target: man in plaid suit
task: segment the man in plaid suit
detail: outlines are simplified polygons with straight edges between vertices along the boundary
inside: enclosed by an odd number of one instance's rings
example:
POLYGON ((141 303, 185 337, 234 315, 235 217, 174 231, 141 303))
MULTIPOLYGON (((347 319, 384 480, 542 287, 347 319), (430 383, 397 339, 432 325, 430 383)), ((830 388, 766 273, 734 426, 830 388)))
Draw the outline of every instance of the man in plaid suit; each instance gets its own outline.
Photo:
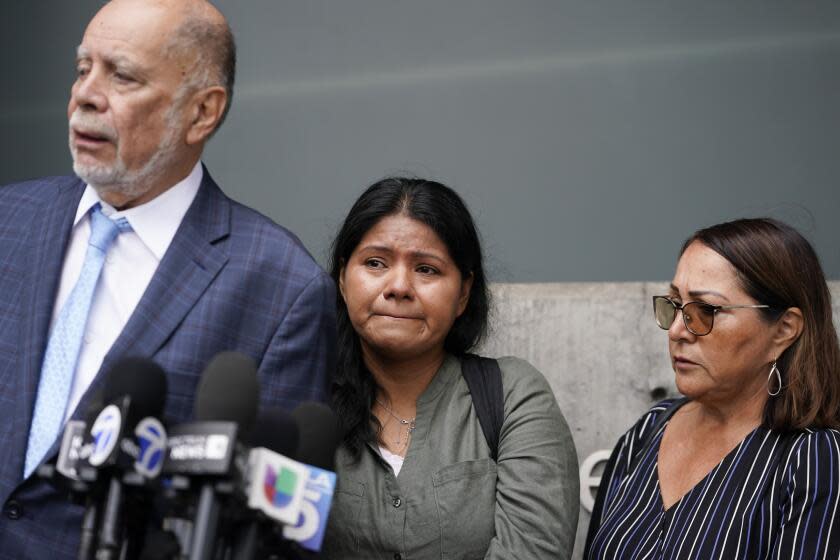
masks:
MULTIPOLYGON (((0 434, 0 559, 75 559, 82 509, 67 503, 55 489, 24 469, 33 417, 46 401, 45 355, 64 307, 83 273, 94 212, 130 225, 108 248, 83 325, 85 330, 68 377, 69 394, 43 409, 65 411, 64 419, 84 417, 95 402, 105 372, 123 356, 148 356, 166 369, 169 387, 165 415, 171 423, 190 419, 197 382, 208 361, 219 351, 234 350, 250 356, 258 363, 262 404, 290 408, 304 400, 325 400, 335 354, 335 287, 294 235, 260 214, 227 198, 200 162, 203 146, 223 121, 231 101, 236 49, 223 14, 202 0, 112 0, 90 22, 77 53, 77 74, 68 108, 70 145, 75 176, 46 178, 0 188, 0 404, 5 412, 0 434)), ((55 459, 61 434, 48 435, 52 445, 34 464, 55 459)))

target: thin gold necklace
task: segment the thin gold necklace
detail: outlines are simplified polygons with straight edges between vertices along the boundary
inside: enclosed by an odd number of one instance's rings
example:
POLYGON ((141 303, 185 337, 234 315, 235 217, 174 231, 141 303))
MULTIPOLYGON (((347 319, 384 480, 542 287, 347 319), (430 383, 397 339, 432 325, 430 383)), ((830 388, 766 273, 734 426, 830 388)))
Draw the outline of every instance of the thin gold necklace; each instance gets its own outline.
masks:
MULTIPOLYGON (((406 444, 407 446, 408 439, 416 428, 416 415, 414 418, 406 419, 400 417, 389 407, 377 397, 375 400, 388 414, 398 421, 400 425, 406 427, 406 444)), ((398 428, 397 438, 394 442, 395 445, 400 445, 402 442, 402 427, 398 428)))

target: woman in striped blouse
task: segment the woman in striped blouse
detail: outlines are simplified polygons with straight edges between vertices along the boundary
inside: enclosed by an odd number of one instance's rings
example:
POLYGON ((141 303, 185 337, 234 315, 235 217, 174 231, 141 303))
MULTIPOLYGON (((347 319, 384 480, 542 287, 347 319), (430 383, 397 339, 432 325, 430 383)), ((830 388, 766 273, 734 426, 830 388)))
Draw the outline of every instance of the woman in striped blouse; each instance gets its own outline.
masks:
POLYGON ((619 440, 603 475, 585 548, 586 559, 840 559, 840 396, 840 351, 832 318, 830 294, 816 254, 810 244, 791 227, 771 219, 743 219, 700 230, 685 242, 668 295, 653 297, 656 322, 668 332, 670 354, 678 390, 686 397, 657 404, 619 440))

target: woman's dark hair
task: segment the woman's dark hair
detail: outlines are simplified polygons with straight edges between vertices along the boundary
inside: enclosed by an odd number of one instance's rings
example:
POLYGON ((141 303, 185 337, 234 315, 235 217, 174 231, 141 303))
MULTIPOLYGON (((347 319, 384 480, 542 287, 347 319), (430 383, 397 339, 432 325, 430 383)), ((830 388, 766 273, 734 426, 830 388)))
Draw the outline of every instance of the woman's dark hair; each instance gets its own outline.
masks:
MULTIPOLYGON (((417 178, 388 177, 370 186, 353 205, 333 244, 331 260, 331 276, 337 284, 342 269, 366 233, 385 217, 403 214, 428 226, 444 243, 463 278, 472 277, 470 296, 464 312, 456 319, 444 342, 445 351, 458 356, 463 356, 480 341, 486 330, 489 306, 489 294, 483 266, 482 251, 478 233, 468 209, 457 193, 441 183, 417 178)), ((378 422, 371 409, 378 387, 362 358, 360 341, 350 321, 346 305, 342 298, 337 297, 338 363, 332 387, 332 397, 334 409, 343 421, 346 432, 344 442, 353 457, 358 458, 365 443, 376 439, 378 422)))
POLYGON ((760 218, 737 220, 712 226, 698 231, 684 243, 681 254, 696 240, 724 257, 737 271, 740 283, 745 292, 759 303, 769 305, 770 309, 759 309, 767 322, 777 321, 788 308, 795 307, 802 311, 804 327, 800 336, 778 359, 777 363, 782 375, 782 389, 778 396, 769 398, 764 411, 764 425, 768 428, 785 431, 807 428, 840 428, 840 351, 837 334, 832 321, 831 296, 818 257, 809 242, 793 228, 775 219, 760 218))

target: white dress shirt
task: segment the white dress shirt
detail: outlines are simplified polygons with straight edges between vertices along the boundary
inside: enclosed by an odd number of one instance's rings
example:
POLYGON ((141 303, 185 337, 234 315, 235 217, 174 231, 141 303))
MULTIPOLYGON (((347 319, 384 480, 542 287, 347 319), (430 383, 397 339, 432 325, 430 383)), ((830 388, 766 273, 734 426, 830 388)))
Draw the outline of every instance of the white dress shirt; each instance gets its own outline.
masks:
POLYGON ((108 251, 103 269, 95 291, 65 413, 65 421, 69 418, 98 371, 105 356, 125 326, 141 298, 199 189, 203 175, 202 164, 198 162, 186 178, 147 203, 120 212, 100 199, 94 189, 87 185, 79 203, 64 260, 61 276, 50 325, 50 331, 79 277, 87 249, 90 232, 89 210, 97 203, 101 204, 103 214, 112 219, 126 218, 133 231, 120 234, 108 251))

